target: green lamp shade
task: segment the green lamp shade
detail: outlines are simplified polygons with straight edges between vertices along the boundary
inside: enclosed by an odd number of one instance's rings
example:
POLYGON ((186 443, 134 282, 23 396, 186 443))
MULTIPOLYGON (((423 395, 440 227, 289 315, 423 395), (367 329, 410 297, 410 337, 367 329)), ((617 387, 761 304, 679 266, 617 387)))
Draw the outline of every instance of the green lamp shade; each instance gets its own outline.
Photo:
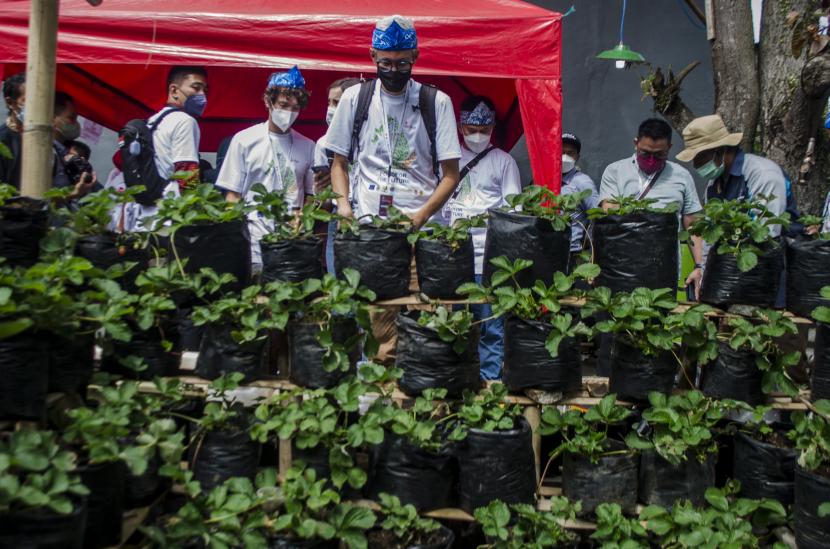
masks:
POLYGON ((641 54, 634 51, 622 43, 621 43, 612 49, 603 51, 597 55, 597 58, 602 59, 621 61, 629 63, 635 63, 644 62, 645 58, 641 54))

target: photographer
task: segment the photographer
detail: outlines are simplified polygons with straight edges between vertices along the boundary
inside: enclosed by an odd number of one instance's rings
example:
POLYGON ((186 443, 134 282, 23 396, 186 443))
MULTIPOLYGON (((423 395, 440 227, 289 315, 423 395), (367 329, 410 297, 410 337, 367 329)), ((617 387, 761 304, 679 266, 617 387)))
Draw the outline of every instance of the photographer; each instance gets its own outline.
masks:
POLYGON ((69 196, 70 200, 81 198, 93 190, 97 182, 94 171, 88 161, 88 155, 89 147, 83 143, 75 141, 80 133, 80 126, 74 101, 71 96, 63 92, 58 91, 55 95, 53 130, 54 137, 53 146, 55 154, 53 172, 53 187, 57 188, 74 187, 69 196), (87 158, 82 156, 86 152, 87 158))

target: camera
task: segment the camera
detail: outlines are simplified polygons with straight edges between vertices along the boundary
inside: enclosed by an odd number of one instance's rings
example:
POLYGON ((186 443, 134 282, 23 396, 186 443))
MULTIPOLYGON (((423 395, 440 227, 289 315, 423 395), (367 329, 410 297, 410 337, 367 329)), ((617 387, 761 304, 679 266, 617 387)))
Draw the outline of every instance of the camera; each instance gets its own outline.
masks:
POLYGON ((74 155, 64 162, 64 170, 68 178, 72 184, 76 184, 80 181, 82 174, 86 172, 90 181, 93 169, 90 163, 81 156, 74 155))

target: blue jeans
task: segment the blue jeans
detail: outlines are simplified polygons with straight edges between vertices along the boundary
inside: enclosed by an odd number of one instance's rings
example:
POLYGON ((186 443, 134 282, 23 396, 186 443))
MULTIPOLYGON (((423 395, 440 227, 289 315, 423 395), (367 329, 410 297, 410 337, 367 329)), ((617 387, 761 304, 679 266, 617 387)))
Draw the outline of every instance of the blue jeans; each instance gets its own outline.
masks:
MULTIPOLYGON (((504 317, 486 321, 479 325, 480 331, 480 337, 478 349, 480 360, 480 377, 484 380, 497 380, 501 378, 504 349, 504 317)), ((474 304, 469 307, 476 320, 490 317, 492 313, 492 308, 490 304, 474 304)), ((480 284, 482 280, 482 275, 476 275, 476 282, 480 284)))
POLYGON ((325 253, 327 272, 330 274, 335 275, 334 260, 334 239, 337 232, 337 221, 331 221, 328 225, 325 253))

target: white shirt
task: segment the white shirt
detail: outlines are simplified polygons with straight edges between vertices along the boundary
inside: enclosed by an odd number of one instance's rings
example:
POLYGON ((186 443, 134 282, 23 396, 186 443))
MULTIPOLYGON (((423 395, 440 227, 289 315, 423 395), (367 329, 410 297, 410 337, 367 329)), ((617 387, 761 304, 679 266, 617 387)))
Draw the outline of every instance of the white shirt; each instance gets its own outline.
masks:
MULTIPOLYGON (((317 142, 315 148, 315 158, 314 165, 317 166, 328 165, 329 161, 326 153, 327 145, 325 140, 327 135, 323 135, 317 142)), ((353 210, 356 211, 356 193, 355 188, 356 176, 356 171, 353 163, 348 165, 349 181, 349 201, 353 210)))
MULTIPOLYGON (((216 182, 217 186, 239 194, 243 200, 251 200, 247 196, 252 186, 261 182, 269 191, 284 190, 289 204, 294 208, 301 208, 306 194, 313 194, 313 175, 311 168, 314 163, 314 142, 292 129, 286 135, 269 132, 267 121, 241 131, 232 138, 216 182)), ((257 212, 251 212, 248 217, 252 243, 252 262, 256 265, 261 264, 259 240, 274 228, 272 222, 261 218, 257 212)))
MULTIPOLYGON (((166 115, 155 130, 153 134, 153 142, 155 153, 155 163, 159 174, 162 178, 169 179, 175 171, 175 164, 181 162, 199 163, 198 153, 200 140, 200 132, 198 124, 195 118, 182 111, 176 111, 166 115)), ((142 228, 143 220, 157 213, 158 207, 139 205, 136 211, 138 228, 142 228)), ((179 189, 178 182, 172 181, 164 190, 163 195, 166 196, 171 193, 179 197, 179 189)), ((167 106, 147 120, 151 125, 161 114, 172 107, 167 106)))
MULTIPOLYGON (((137 209, 141 206, 137 203, 132 202, 115 206, 111 213, 111 220, 108 226, 108 230, 115 232, 131 232, 136 230, 137 214, 137 209)), ((104 185, 104 189, 113 189, 120 193, 124 192, 126 188, 123 172, 115 167, 109 174, 107 180, 104 185)))
MULTIPOLYGON (((429 140, 418 106, 421 84, 411 79, 405 93, 400 95, 391 95, 381 90, 380 84, 376 83, 367 119, 362 128, 359 140, 359 149, 356 153, 357 167, 354 182, 358 206, 355 215, 359 217, 368 214, 377 215, 381 213, 381 196, 391 197, 393 205, 408 215, 420 210, 434 192, 439 182, 433 171, 429 140)), ((352 86, 344 92, 327 133, 326 142, 329 149, 344 156, 349 156, 354 118, 361 86, 352 86)), ((436 154, 438 162, 461 157, 454 112, 450 98, 439 90, 436 97, 436 154)), ((441 222, 443 217, 439 211, 431 220, 441 222)))
MULTIPOLYGON (((521 192, 520 174, 516 161, 505 151, 497 148, 492 150, 478 162, 460 182, 454 194, 443 208, 443 214, 446 221, 452 223, 461 218, 468 218, 484 213, 491 208, 497 208, 507 204, 506 197, 521 192)), ((475 274, 483 274, 483 260, 486 228, 475 228, 471 230, 475 252, 475 274)), ((461 168, 478 155, 465 147, 461 147, 461 168)))

